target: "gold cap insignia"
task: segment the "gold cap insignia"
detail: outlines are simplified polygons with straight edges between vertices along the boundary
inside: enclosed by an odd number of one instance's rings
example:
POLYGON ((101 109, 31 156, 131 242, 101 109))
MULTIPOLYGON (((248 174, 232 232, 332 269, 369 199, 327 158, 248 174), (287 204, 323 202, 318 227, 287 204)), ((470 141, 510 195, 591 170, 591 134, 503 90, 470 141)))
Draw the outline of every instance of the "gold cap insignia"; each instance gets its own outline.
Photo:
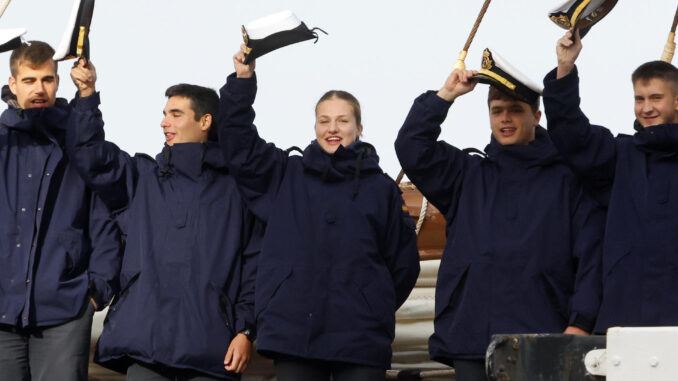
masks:
POLYGON ((566 15, 562 15, 556 16, 551 16, 551 19, 556 23, 562 27, 568 29, 571 27, 571 23, 569 19, 566 15))
POLYGON ((489 50, 485 49, 483 53, 483 56, 481 65, 482 69, 489 70, 493 67, 493 62, 491 58, 489 50))

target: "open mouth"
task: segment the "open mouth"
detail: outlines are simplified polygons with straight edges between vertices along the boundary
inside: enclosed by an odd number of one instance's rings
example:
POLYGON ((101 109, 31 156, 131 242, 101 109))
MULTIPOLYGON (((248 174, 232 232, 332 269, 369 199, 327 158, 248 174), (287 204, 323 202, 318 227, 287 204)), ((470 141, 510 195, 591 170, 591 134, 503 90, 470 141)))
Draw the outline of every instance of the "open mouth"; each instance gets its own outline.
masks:
POLYGON ((342 139, 340 137, 334 136, 332 136, 325 139, 328 144, 331 145, 339 145, 342 139))
POLYGON ((42 98, 37 98, 30 101, 31 107, 37 108, 46 107, 47 107, 47 100, 42 98))
POLYGON ((177 133, 166 132, 164 133, 166 140, 166 142, 170 142, 175 138, 176 134, 177 133))
POLYGON ((514 135, 516 133, 517 129, 513 127, 505 127, 499 129, 501 136, 506 137, 510 137, 514 135))

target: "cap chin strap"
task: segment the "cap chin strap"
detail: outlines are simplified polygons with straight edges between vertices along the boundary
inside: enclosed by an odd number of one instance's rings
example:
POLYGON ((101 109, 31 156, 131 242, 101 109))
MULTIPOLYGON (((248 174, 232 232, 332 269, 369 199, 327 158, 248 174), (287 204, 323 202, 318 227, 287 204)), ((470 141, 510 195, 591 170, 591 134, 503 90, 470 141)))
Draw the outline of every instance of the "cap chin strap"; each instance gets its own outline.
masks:
POLYGON ((505 78, 500 76, 494 72, 491 71, 486 69, 481 69, 477 72, 479 73, 492 78, 508 88, 513 91, 516 89, 516 85, 505 78))

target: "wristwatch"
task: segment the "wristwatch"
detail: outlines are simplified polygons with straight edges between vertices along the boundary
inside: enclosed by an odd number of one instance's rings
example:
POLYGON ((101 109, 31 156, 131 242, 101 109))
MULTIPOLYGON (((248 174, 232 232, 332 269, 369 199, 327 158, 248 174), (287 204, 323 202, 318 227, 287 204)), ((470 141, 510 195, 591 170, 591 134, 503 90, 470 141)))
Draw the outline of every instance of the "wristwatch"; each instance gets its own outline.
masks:
POLYGON ((239 332, 240 333, 246 336, 247 339, 251 342, 252 342, 256 339, 256 335, 255 331, 249 328, 246 328, 239 332))

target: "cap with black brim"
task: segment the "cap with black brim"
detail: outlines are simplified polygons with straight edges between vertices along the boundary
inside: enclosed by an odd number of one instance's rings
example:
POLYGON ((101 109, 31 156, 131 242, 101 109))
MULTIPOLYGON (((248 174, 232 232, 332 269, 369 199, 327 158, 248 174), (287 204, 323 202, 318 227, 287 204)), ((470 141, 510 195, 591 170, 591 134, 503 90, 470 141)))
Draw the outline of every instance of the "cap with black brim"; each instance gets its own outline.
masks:
POLYGON ((295 14, 290 11, 283 11, 253 21, 242 27, 243 38, 247 47, 247 51, 244 62, 246 64, 255 59, 277 49, 296 43, 313 39, 317 41, 318 35, 314 30, 319 30, 326 33, 318 28, 309 29, 303 22, 299 20, 295 14))
POLYGON ((23 42, 23 36, 26 32, 26 29, 22 28, 15 29, 8 29, 0 30, 0 52, 4 52, 13 50, 20 47, 23 42))
POLYGON ((539 98, 542 92, 542 88, 521 73, 495 52, 495 54, 486 48, 483 53, 481 68, 475 77, 482 83, 492 85, 508 95, 512 97, 530 104, 534 104, 539 98))
POLYGON ((54 60, 58 61, 82 57, 89 60, 90 52, 89 33, 94 7, 95 0, 75 0, 70 17, 59 46, 54 55, 54 60))
POLYGON ((584 37, 588 32, 592 26, 604 18, 612 9, 616 4, 618 0, 569 0, 552 10, 549 14, 549 18, 557 25, 564 29, 575 28, 579 30, 580 37, 584 37))

